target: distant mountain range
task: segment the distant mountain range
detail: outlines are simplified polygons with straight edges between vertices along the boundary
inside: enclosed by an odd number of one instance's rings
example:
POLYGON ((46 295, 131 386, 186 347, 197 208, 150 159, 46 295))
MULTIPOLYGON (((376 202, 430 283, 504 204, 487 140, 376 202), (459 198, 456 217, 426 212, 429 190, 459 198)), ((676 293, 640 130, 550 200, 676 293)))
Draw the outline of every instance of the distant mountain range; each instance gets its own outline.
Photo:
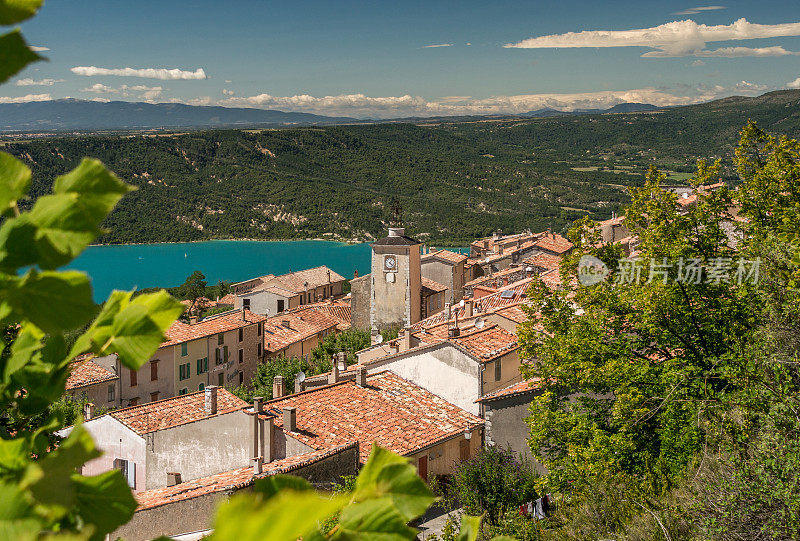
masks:
POLYGON ((356 119, 342 117, 330 117, 304 113, 246 108, 229 108, 217 106, 197 106, 168 103, 155 104, 123 101, 100 102, 72 99, 10 104, 0 104, 0 131, 33 131, 102 130, 177 128, 194 128, 257 127, 307 125, 326 125, 352 122, 356 119))
POLYGON ((568 115, 602 114, 617 113, 648 112, 660 109, 659 107, 650 104, 636 103, 621 103, 606 109, 577 109, 573 111, 562 111, 550 108, 535 110, 520 114, 519 116, 528 118, 541 117, 548 117, 568 115))

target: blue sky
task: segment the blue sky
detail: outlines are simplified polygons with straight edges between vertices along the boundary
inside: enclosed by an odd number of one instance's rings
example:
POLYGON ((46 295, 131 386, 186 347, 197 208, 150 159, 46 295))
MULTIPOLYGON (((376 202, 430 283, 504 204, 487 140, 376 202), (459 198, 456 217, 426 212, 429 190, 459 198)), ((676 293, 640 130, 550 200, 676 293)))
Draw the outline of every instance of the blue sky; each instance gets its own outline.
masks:
POLYGON ((361 117, 516 112, 548 106, 563 109, 612 105, 624 101, 645 101, 659 105, 689 103, 735 94, 751 95, 800 85, 800 41, 800 2, 783 0, 742 1, 699 4, 658 1, 625 2, 586 0, 491 2, 271 2, 204 2, 49 0, 37 17, 22 26, 29 45, 50 49, 43 52, 50 62, 35 64, 0 90, 0 102, 52 99, 67 97, 104 100, 162 101, 256 107, 361 117))

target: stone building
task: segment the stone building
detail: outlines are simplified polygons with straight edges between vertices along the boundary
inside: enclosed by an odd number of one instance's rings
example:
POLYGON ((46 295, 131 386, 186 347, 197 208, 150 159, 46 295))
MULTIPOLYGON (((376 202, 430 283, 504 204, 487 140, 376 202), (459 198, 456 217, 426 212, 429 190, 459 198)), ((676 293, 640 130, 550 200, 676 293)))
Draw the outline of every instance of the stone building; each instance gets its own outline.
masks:
POLYGON ((65 394, 75 400, 87 401, 105 409, 112 409, 118 407, 120 403, 120 379, 116 370, 117 358, 116 354, 94 359, 91 355, 87 354, 78 357, 70 365, 65 394))
POLYGON ((388 236, 378 240, 372 244, 371 273, 351 281, 353 325, 359 328, 370 329, 377 334, 381 329, 393 327, 402 329, 422 319, 422 283, 420 242, 405 235, 404 228, 390 228, 388 236))
POLYGON ((448 290, 445 296, 445 302, 453 304, 460 301, 464 296, 465 272, 466 255, 447 250, 438 250, 422 255, 421 260, 421 272, 423 277, 446 286, 448 290))
MULTIPOLYGON (((489 393, 477 400, 483 408, 483 416, 486 421, 486 443, 490 445, 496 445, 511 449, 512 451, 533 461, 528 439, 530 428, 525 420, 529 415, 529 410, 532 400, 542 392, 536 385, 537 380, 524 380, 489 393)), ((545 473, 544 468, 537 461, 532 462, 541 473, 545 473)))
POLYGON ((239 309, 244 308, 258 314, 274 316, 287 310, 293 309, 303 305, 342 296, 345 278, 326 266, 320 266, 313 268, 277 276, 271 274, 232 284, 231 289, 234 295, 234 308, 239 309))

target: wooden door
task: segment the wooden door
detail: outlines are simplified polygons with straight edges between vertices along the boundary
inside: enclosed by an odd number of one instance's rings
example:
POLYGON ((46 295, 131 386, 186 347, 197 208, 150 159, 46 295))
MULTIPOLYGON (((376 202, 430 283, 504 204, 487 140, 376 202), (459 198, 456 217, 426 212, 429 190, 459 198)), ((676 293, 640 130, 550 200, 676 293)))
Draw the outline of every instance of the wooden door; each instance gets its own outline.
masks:
POLYGON ((418 458, 418 474, 423 480, 428 481, 428 459, 427 455, 418 458))
POLYGON ((470 457, 470 441, 463 438, 460 442, 460 461, 467 461, 470 457))

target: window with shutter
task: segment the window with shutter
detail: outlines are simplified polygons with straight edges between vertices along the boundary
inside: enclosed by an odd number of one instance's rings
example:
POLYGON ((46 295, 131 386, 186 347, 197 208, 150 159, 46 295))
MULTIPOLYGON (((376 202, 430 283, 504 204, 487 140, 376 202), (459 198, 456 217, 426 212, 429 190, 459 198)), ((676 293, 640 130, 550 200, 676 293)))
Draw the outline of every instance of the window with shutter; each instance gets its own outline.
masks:
POLYGON ((502 369, 501 360, 499 359, 495 361, 495 381, 500 381, 501 377, 501 371, 502 369))
POLYGON ((240 364, 243 363, 243 357, 244 351, 243 349, 239 349, 238 352, 238 361, 240 364))
POLYGON ((157 381, 158 379, 158 360, 155 360, 150 362, 151 381, 157 381))
POLYGON ((241 342, 243 341, 243 328, 239 328, 238 331, 238 341, 241 342))
POLYGON ((137 371, 132 369, 130 369, 130 386, 133 387, 137 386, 137 371))

